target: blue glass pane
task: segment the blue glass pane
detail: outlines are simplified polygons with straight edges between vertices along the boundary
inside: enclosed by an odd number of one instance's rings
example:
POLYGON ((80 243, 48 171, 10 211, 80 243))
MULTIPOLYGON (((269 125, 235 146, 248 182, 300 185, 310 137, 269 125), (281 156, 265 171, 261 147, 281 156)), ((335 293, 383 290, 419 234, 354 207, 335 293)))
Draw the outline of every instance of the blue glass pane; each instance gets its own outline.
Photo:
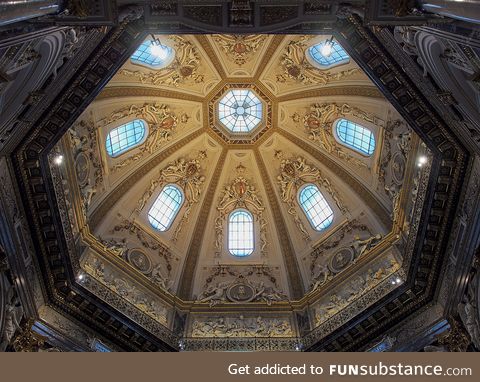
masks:
POLYGON ((319 190, 317 186, 310 184, 303 188, 299 196, 300 204, 314 229, 320 231, 328 227, 333 221, 334 213, 319 190))
POLYGON ((107 152, 111 157, 115 157, 134 147, 142 141, 146 133, 145 123, 141 120, 133 120, 133 121, 112 129, 107 136, 106 141, 106 148, 107 152))
POLYGON ((228 232, 229 232, 228 243, 229 252, 235 256, 247 256, 254 252, 254 242, 253 219, 252 215, 248 211, 238 210, 230 214, 228 232))
POLYGON ((335 64, 345 63, 349 61, 349 57, 345 50, 338 43, 334 41, 331 49, 331 53, 328 55, 323 54, 324 47, 327 43, 327 40, 324 41, 309 48, 308 51, 312 58, 321 66, 327 67, 331 66, 335 64))
POLYGON ((148 218, 151 225, 156 229, 160 231, 165 231, 168 229, 175 218, 183 202, 183 197, 179 188, 173 185, 166 185, 163 189, 148 212, 148 218))
POLYGON ((375 138, 372 132, 368 129, 360 125, 348 120, 344 119, 340 119, 336 125, 336 131, 337 135, 341 142, 350 147, 363 153, 367 155, 372 155, 375 149, 375 138))
POLYGON ((131 57, 132 62, 136 63, 145 64, 159 68, 166 66, 167 63, 171 62, 172 57, 174 53, 173 49, 165 45, 160 45, 152 44, 152 40, 147 40, 141 44, 131 57))
POLYGON ((260 123, 262 118, 262 103, 255 94, 251 90, 241 89, 235 89, 230 91, 219 101, 219 119, 227 128, 233 132, 241 133, 250 131, 260 123))

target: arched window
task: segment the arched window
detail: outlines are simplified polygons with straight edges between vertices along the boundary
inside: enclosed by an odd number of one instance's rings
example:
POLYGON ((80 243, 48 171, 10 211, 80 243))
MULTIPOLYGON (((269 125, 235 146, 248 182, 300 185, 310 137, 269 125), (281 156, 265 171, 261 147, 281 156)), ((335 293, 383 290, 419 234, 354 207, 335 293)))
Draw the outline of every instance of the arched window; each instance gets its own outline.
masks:
POLYGON ((326 229, 333 221, 334 216, 333 211, 316 185, 312 184, 309 184, 302 188, 299 195, 299 202, 309 221, 313 228, 318 231, 326 229))
POLYGON ((112 129, 108 134, 106 140, 106 149, 108 154, 112 157, 116 157, 141 143, 146 134, 146 123, 138 118, 132 121, 112 129))
POLYGON ((143 65, 150 66, 155 69, 160 69, 169 65, 173 61, 174 55, 174 51, 170 46, 162 45, 152 44, 152 40, 148 40, 143 42, 131 57, 132 62, 143 65))
POLYGON ((162 190, 150 209, 148 213, 148 218, 151 225, 156 229, 160 231, 165 231, 169 228, 176 216, 183 202, 183 194, 177 186, 173 185, 167 185, 162 190))
POLYGON ((355 150, 361 153, 369 156, 372 155, 375 149, 375 139, 374 135, 371 130, 358 124, 353 122, 346 119, 339 119, 336 123, 336 134, 341 143, 346 145, 355 150))
POLYGON ((254 249, 254 241, 253 218, 252 214, 245 210, 235 210, 230 214, 228 228, 228 248, 230 253, 235 256, 247 256, 253 253, 254 249))
POLYGON ((308 49, 308 53, 315 62, 319 66, 323 69, 342 64, 349 62, 349 57, 345 50, 335 41, 326 40, 312 46, 308 49))

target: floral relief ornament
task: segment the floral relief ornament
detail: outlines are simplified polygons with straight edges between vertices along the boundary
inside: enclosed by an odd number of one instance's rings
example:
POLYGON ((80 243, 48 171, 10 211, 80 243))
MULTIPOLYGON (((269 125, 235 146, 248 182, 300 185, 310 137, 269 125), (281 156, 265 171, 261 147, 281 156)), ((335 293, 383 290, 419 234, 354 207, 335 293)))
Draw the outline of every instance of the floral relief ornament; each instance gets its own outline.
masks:
POLYGON ((192 81, 195 83, 200 83, 204 82, 204 75, 198 73, 200 66, 200 55, 198 51, 192 43, 183 37, 176 35, 167 37, 174 42, 175 57, 172 63, 166 67, 154 70, 144 69, 137 71, 126 69, 121 70, 120 74, 124 76, 137 78, 142 84, 163 85, 167 85, 177 87, 182 83, 188 81, 192 81))
POLYGON ((206 151, 199 151, 197 157, 189 160, 182 158, 170 163, 160 171, 158 178, 150 180, 150 186, 147 188, 138 202, 135 211, 140 214, 152 196, 154 192, 168 183, 174 183, 183 189, 185 197, 185 209, 181 219, 176 228, 172 237, 172 241, 176 242, 184 224, 188 221, 191 210, 194 204, 198 203, 202 190, 202 186, 205 181, 205 177, 201 172, 202 168, 200 162, 207 157, 206 151))
POLYGON ((298 39, 290 41, 287 45, 284 52, 281 57, 280 64, 283 69, 283 73, 277 75, 276 81, 280 83, 284 83, 291 80, 307 85, 318 84, 324 85, 331 82, 340 80, 360 72, 360 68, 352 68, 340 71, 320 70, 309 63, 305 55, 310 44, 311 36, 303 36, 298 39))
POLYGON ((293 158, 285 159, 282 151, 276 150, 274 155, 276 159, 280 160, 280 173, 277 177, 277 183, 279 184, 281 193, 281 200, 288 205, 288 213, 293 217, 295 224, 300 231, 305 240, 309 241, 311 238, 305 226, 299 217, 297 211, 297 204, 296 199, 298 191, 302 185, 309 183, 313 183, 321 187, 327 191, 339 209, 343 214, 347 214, 348 210, 340 198, 337 192, 328 178, 324 177, 321 171, 317 168, 311 165, 307 164, 306 160, 300 156, 293 158))

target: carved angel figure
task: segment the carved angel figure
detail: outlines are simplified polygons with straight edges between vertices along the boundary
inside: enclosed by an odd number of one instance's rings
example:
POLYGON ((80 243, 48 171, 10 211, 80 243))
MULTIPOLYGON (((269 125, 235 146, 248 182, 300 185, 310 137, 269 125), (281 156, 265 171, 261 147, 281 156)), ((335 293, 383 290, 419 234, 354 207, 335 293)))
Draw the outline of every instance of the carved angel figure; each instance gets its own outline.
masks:
POLYGON ((382 239, 382 234, 378 234, 376 235, 364 240, 360 240, 359 236, 357 235, 355 236, 355 240, 352 242, 351 247, 353 248, 355 255, 355 259, 357 259, 363 255, 364 253, 372 248, 382 239))
POLYGON ((19 303, 18 297, 14 296, 14 290, 12 286, 7 293, 8 301, 5 307, 5 316, 4 331, 0 339, 0 352, 5 351, 8 346, 13 339, 17 331, 21 330, 20 325, 20 321, 23 315, 23 310, 19 303))

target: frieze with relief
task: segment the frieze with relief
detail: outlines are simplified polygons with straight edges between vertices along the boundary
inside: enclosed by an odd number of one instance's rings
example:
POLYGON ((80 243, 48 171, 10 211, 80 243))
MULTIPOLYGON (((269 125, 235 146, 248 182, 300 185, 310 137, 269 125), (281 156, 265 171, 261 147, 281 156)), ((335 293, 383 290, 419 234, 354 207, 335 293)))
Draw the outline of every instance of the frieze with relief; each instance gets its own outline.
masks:
POLYGON ((219 265, 211 270, 207 277, 204 285, 200 294, 196 297, 196 301, 200 303, 208 303, 211 307, 221 303, 236 303, 263 302, 269 305, 275 302, 286 301, 289 297, 278 287, 278 275, 274 275, 274 268, 266 266, 239 266, 219 265))
MULTIPOLYGON (((400 264, 394 259, 386 259, 372 265, 367 270, 352 277, 342 288, 321 301, 314 307, 315 317, 315 326, 319 325, 338 313, 352 302, 377 286, 381 282, 400 269, 400 264)), ((394 281, 398 284, 400 282, 394 281)), ((396 280, 396 278, 391 280, 396 280)))
POLYGON ((83 265, 84 270, 112 291, 126 300, 137 308, 165 326, 167 325, 167 316, 168 312, 166 307, 160 303, 158 299, 132 284, 130 280, 116 271, 114 267, 92 255, 87 257, 83 265))
POLYGON ((286 158, 284 154, 281 150, 275 150, 275 158, 280 161, 280 172, 277 178, 277 182, 280 188, 280 195, 281 199, 288 207, 288 212, 292 217, 295 224, 305 240, 309 241, 311 238, 309 233, 303 222, 300 218, 298 212, 297 193, 301 186, 308 183, 313 183, 320 187, 321 190, 325 190, 334 201, 339 210, 344 214, 348 214, 348 210, 335 188, 329 179, 322 174, 321 170, 314 166, 307 163, 307 161, 301 156, 286 158))
POLYGON ((200 54, 194 44, 184 37, 176 35, 170 35, 167 39, 173 42, 173 46, 175 53, 175 58, 171 64, 164 68, 156 70, 150 70, 146 68, 142 68, 142 70, 121 69, 118 73, 123 76, 136 78, 141 84, 164 85, 177 87, 184 83, 203 83, 205 78, 204 74, 200 72, 201 65, 200 54))
POLYGON ((173 183, 181 187, 185 195, 185 205, 182 207, 183 211, 182 216, 175 229, 172 237, 172 241, 176 242, 185 223, 189 222, 189 217, 193 206, 198 203, 202 190, 202 186, 205 181, 205 177, 202 172, 201 162, 207 157, 206 151, 199 151, 195 159, 191 159, 181 158, 171 162, 159 172, 159 176, 151 180, 150 184, 138 201, 135 210, 139 215, 143 210, 155 191, 159 189, 168 183, 173 183))
POLYGON ((195 317, 192 326, 191 333, 191 337, 292 337, 294 334, 289 318, 276 318, 256 316, 257 317, 247 317, 242 315, 238 317, 195 317))
POLYGON ((223 250, 224 238, 224 232, 227 221, 227 217, 230 212, 238 208, 244 208, 251 212, 254 216, 259 225, 260 239, 260 252, 262 257, 267 257, 267 220, 264 214, 265 206, 256 187, 245 177, 246 168, 241 164, 236 167, 237 177, 231 182, 225 186, 218 203, 216 207, 217 213, 215 220, 215 256, 219 258, 223 250))
POLYGON ((122 108, 114 111, 107 117, 99 121, 99 127, 107 126, 124 119, 129 118, 138 118, 144 120, 148 126, 148 136, 139 148, 135 153, 120 161, 115 160, 110 169, 112 173, 132 163, 142 159, 147 155, 155 152, 166 143, 172 139, 175 134, 178 125, 186 123, 190 117, 186 113, 182 113, 179 117, 174 113, 168 105, 157 103, 146 103, 141 106, 133 105, 122 108))
POLYGON ((309 63, 305 55, 309 46, 313 44, 312 40, 313 36, 302 36, 289 42, 285 48, 280 60, 280 64, 283 72, 276 76, 276 81, 282 83, 289 81, 297 82, 306 85, 325 85, 329 83, 347 78, 360 72, 360 69, 356 67, 342 70, 320 70, 309 63))

